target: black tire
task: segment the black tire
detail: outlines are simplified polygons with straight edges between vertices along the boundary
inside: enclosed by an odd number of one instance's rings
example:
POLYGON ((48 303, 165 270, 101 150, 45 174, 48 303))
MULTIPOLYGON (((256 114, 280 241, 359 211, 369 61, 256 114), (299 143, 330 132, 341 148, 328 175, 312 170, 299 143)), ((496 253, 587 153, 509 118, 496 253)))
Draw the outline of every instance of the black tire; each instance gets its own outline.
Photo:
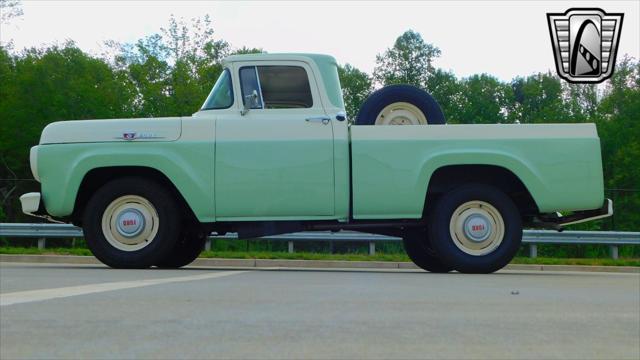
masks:
POLYGON ((435 273, 446 273, 452 271, 452 267, 444 264, 435 253, 430 244, 428 239, 426 229, 408 231, 403 237, 403 244, 407 254, 414 264, 427 271, 435 273))
POLYGON ((126 177, 111 181, 96 191, 87 204, 83 216, 83 226, 84 234, 87 244, 93 255, 106 265, 115 268, 148 268, 166 256, 173 248, 180 234, 181 228, 181 219, 175 199, 165 187, 151 180, 139 177, 126 177), (124 251, 113 246, 106 238, 102 228, 102 218, 107 207, 115 200, 126 195, 134 195, 142 197, 152 204, 158 214, 158 226, 157 233, 150 240, 149 244, 139 250, 131 251, 124 251))
POLYGON ((360 108, 355 121, 355 125, 375 125, 376 118, 381 111, 390 104, 398 102, 405 102, 416 106, 425 116, 429 125, 445 124, 445 117, 441 108, 435 99, 427 92, 411 85, 390 85, 379 90, 370 95, 364 102, 360 108))
POLYGON ((513 258, 521 245, 522 235, 522 220, 517 207, 507 195, 495 187, 481 184, 468 184, 455 189, 441 196, 437 203, 429 214, 429 236, 434 250, 439 256, 443 263, 447 264, 460 272, 467 273, 492 273, 506 266, 513 258), (476 255, 467 253, 460 248, 452 237, 450 229, 451 218, 458 207, 470 201, 481 201, 489 204, 498 212, 504 223, 504 233, 502 240, 496 248, 486 254, 476 255))
POLYGON ((174 246, 171 252, 162 260, 156 264, 157 267, 162 268, 180 268, 193 262, 199 255, 202 251, 207 237, 205 231, 195 230, 190 230, 185 228, 182 233, 179 240, 174 246))

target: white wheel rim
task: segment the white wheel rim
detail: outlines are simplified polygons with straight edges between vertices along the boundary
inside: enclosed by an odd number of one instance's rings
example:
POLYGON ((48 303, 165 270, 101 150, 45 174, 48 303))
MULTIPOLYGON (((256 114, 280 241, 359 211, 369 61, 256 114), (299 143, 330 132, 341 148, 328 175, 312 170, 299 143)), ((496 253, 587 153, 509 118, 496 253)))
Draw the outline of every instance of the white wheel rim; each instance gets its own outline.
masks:
POLYGON ((104 236, 110 245, 120 250, 129 252, 139 250, 149 245, 154 239, 157 233, 159 224, 159 218, 155 207, 147 200, 141 196, 133 195, 125 195, 114 200, 108 205, 103 214, 101 223, 104 236))
POLYGON ((427 120, 425 114, 418 108, 410 103, 402 102, 396 102, 385 107, 376 117, 375 125, 422 125, 427 124, 427 120))
POLYGON ((450 221, 450 234, 454 243, 459 249, 468 254, 476 256, 482 256, 490 253, 497 249, 504 239, 504 232, 505 228, 504 221, 499 211, 489 203, 477 200, 464 203, 454 211, 450 221))

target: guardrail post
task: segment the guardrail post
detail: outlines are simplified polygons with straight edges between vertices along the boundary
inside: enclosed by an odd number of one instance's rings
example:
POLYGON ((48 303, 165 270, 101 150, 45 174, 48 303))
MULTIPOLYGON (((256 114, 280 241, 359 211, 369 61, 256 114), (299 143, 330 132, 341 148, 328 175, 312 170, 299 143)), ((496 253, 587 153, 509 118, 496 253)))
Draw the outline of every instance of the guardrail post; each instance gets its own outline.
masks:
POLYGON ((38 241, 38 249, 45 249, 45 240, 46 242, 45 238, 39 238, 38 241))
POLYGON ((290 240, 289 242, 288 240, 288 253, 294 253, 294 242, 290 240))
POLYGON ((204 250, 207 251, 211 251, 212 243, 212 239, 208 237, 206 241, 205 240, 204 250))
POLYGON ((610 253, 612 258, 616 260, 619 258, 618 247, 617 245, 611 245, 610 248, 610 253))
POLYGON ((371 241, 369 243, 369 255, 375 255, 376 250, 375 246, 375 242, 371 241))
POLYGON ((529 249, 529 257, 532 258, 536 258, 537 256, 537 244, 530 244, 529 249))

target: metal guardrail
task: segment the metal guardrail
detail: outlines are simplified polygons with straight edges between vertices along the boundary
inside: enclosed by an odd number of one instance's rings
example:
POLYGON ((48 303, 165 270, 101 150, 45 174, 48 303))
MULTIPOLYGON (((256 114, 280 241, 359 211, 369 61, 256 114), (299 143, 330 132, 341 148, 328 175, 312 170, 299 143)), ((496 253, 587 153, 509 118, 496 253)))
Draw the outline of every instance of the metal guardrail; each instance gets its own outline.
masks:
MULTIPOLYGON (((594 244, 609 245, 611 254, 614 259, 618 259, 618 245, 640 245, 640 232, 588 231, 567 231, 559 232, 551 230, 525 230, 523 236, 523 243, 528 244, 530 248, 530 257, 537 257, 537 244, 594 244)), ((11 237, 38 238, 38 248, 45 248, 45 238, 83 238, 82 229, 69 224, 31 223, 0 223, 0 236, 11 237)), ((294 242, 305 241, 360 241, 369 243, 369 254, 375 254, 375 243, 381 241, 401 241, 402 238, 351 231, 341 231, 337 232, 324 231, 320 232, 301 232, 263 237, 259 239, 287 241, 289 252, 294 252, 294 242)), ((225 235, 211 235, 206 244, 207 251, 211 248, 211 240, 220 239, 238 239, 237 234, 229 233, 225 235)))

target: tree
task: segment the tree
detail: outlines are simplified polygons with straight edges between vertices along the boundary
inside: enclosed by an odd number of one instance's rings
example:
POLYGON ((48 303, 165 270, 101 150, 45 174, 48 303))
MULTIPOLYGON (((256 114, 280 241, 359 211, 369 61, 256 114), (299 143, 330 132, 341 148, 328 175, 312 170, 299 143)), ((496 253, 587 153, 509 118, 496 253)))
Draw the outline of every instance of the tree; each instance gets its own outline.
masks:
POLYGON ((456 78, 455 74, 437 68, 427 80, 427 87, 432 95, 440 105, 448 123, 462 123, 465 116, 463 112, 465 103, 464 84, 456 78))
POLYGON ((461 120, 466 123, 475 124, 487 124, 504 123, 506 120, 507 109, 509 100, 512 96, 510 87, 502 83, 496 78, 490 75, 484 74, 479 75, 474 75, 462 81, 463 87, 463 107, 461 120))
POLYGON ((519 77, 512 80, 511 85, 514 99, 511 104, 509 111, 509 117, 510 121, 519 121, 523 123, 549 123, 566 122, 567 114, 563 97, 563 92, 560 79, 556 76, 549 73, 539 73, 525 78, 519 77))
POLYGON ((130 116, 130 106, 134 98, 133 88, 126 78, 121 78, 104 60, 92 57, 81 51, 71 41, 61 46, 55 46, 39 49, 29 49, 18 55, 9 54, 7 50, 0 46, 0 117, 1 121, 0 140, 0 180, 0 204, 5 207, 4 213, 14 221, 19 203, 17 197, 23 192, 37 190, 37 183, 18 180, 32 178, 29 166, 29 148, 37 143, 43 128, 49 123, 60 120, 117 118, 130 116))
POLYGON ((266 53, 262 48, 250 48, 243 46, 242 48, 236 49, 231 52, 232 55, 253 54, 266 53))
POLYGON ((21 177, 26 177, 30 174, 28 158, 28 148, 37 143, 42 130, 48 123, 59 120, 116 118, 128 116, 130 112, 129 104, 133 101, 132 88, 129 83, 118 77, 105 61, 90 56, 78 49, 74 43, 69 42, 62 47, 55 46, 43 49, 29 49, 21 56, 11 56, 5 50, 0 51, 0 76, 2 83, 0 101, 0 113, 3 129, 0 133, 0 156, 10 169, 21 177))
POLYGON ((338 66, 338 71, 344 99, 346 112, 349 119, 354 120, 362 104, 372 91, 373 87, 371 76, 349 64, 344 66, 338 66))
POLYGON ((376 64, 373 75, 376 83, 383 85, 397 84, 401 83, 408 84, 426 89, 428 77, 434 72, 433 61, 435 58, 439 57, 441 53, 440 49, 433 45, 425 42, 420 34, 412 30, 408 30, 395 40, 393 47, 389 48, 382 54, 376 55, 376 64))
POLYGON ((601 141, 605 188, 610 189, 607 195, 613 197, 615 205, 614 223, 615 229, 637 231, 640 227, 640 167, 637 162, 640 157, 640 123, 637 118, 640 113, 640 61, 635 61, 627 57, 622 59, 616 66, 616 70, 610 80, 606 82, 605 94, 597 109, 598 116, 597 121, 598 131, 601 141))
POLYGON ((565 108, 567 113, 567 117, 566 121, 575 122, 585 122, 595 118, 597 114, 598 102, 598 89, 596 84, 574 84, 566 82, 562 84, 564 96, 565 108))
POLYGON ((161 28, 161 33, 152 35, 140 40, 134 44, 122 44, 110 41, 106 44, 109 50, 107 54, 112 60, 113 65, 129 78, 137 90, 136 110, 135 115, 140 117, 190 115, 198 110, 222 70, 221 60, 231 52, 228 42, 215 38, 210 17, 191 19, 188 24, 184 19, 177 19, 171 15, 168 28, 161 28))
POLYGON ((23 11, 19 0, 0 0, 0 21, 7 22, 11 19, 23 15, 23 11))

